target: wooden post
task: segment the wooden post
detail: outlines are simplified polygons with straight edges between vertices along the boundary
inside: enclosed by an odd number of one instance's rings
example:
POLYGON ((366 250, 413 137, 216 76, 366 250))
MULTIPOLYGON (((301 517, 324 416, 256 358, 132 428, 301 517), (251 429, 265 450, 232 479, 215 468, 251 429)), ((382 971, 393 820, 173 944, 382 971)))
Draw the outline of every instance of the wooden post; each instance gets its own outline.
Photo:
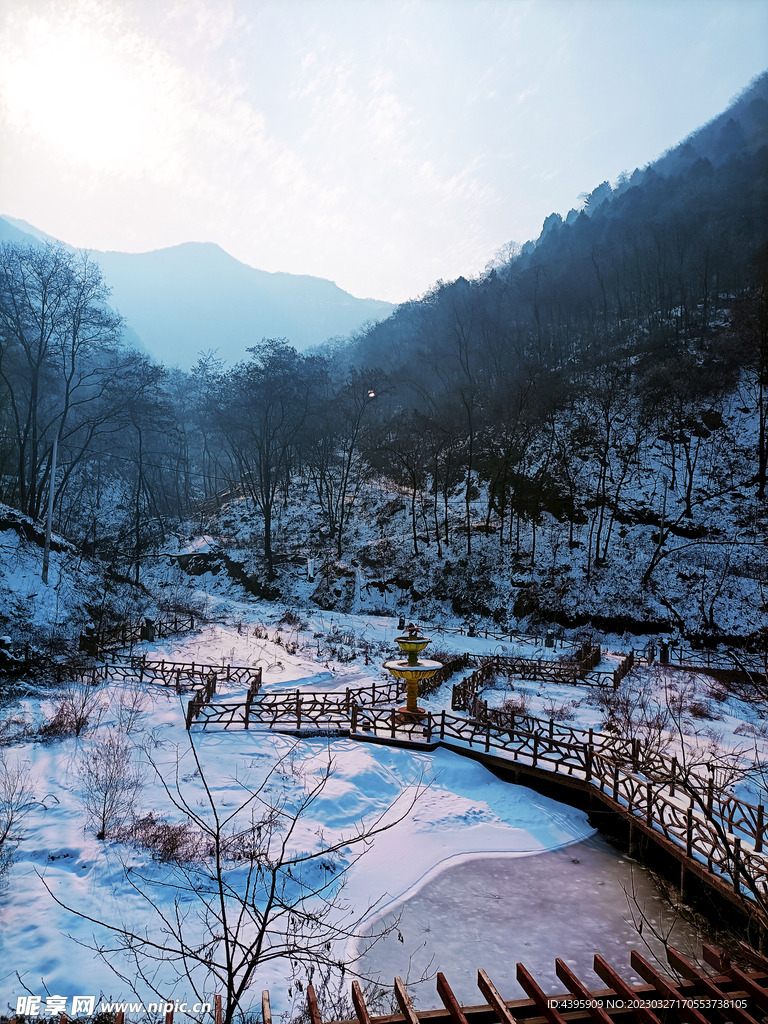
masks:
POLYGON ((432 724, 432 713, 428 711, 427 726, 427 732, 426 737, 427 743, 431 743, 433 725, 432 724))
POLYGON ((653 813, 653 792, 652 783, 648 782, 646 785, 646 823, 649 828, 652 827, 653 813))
POLYGON ((736 894, 739 894, 740 888, 740 881, 739 877, 740 873, 741 851, 741 838, 735 835, 733 845, 733 864, 732 875, 733 887, 736 894))
POLYGON ((631 859, 636 856, 636 846, 635 842, 636 828, 633 820, 630 820, 629 825, 628 854, 631 859))
POLYGON ((395 995, 403 1015, 405 1024, 419 1024, 419 1018, 414 1009, 401 978, 395 976, 394 983, 394 987, 395 995))
POLYGON ((440 728, 440 736, 441 740, 444 739, 445 733, 445 719, 446 713, 444 709, 441 711, 440 728))
POLYGON ((614 768, 613 779, 613 799, 618 802, 619 778, 619 766, 615 764, 614 768))
POLYGON ((688 869, 685 860, 681 860, 680 877, 680 894, 683 901, 687 898, 688 878, 688 869))
POLYGON ((714 780, 712 775, 708 782, 707 800, 706 811, 708 817, 712 816, 713 807, 714 785, 714 780))
MULTIPOLYGON (((173 1024, 174 1012, 173 1008, 165 1013, 165 1024, 173 1024)), ((172 1001, 167 1001, 169 1002, 173 1005, 172 1001)))
MULTIPOLYGON (((358 1020, 362 1024, 371 1024, 371 1018, 363 996, 362 990, 358 981, 354 980, 352 983, 352 997, 353 1003, 358 1020)), ((321 1024, 318 1018, 317 1024, 321 1024)), ((313 1020, 312 1024, 316 1024, 313 1020)))
POLYGON ((693 807, 691 803, 687 811, 686 838, 686 856, 692 857, 693 847, 693 807))
POLYGON ((673 756, 672 765, 671 779, 670 784, 670 796, 675 797, 675 788, 677 769, 677 765, 678 765, 676 756, 673 756))
POLYGON ((533 756, 532 763, 533 767, 536 767, 538 758, 538 733, 534 734, 533 752, 533 756))
POLYGON ((357 731, 357 704, 353 702, 351 709, 351 732, 354 733, 357 731))
POLYGON ((296 692, 296 728, 299 729, 301 728, 302 715, 302 700, 298 689, 296 692))
MULTIPOLYGON (((214 1008, 215 1024, 222 1024, 223 1015, 222 1012, 222 999, 221 995, 217 994, 214 1001, 214 1008)), ((266 1024, 266 1019, 264 1023, 266 1024)), ((268 999, 268 992, 267 997, 268 999)))
POLYGON ((757 809, 754 850, 758 853, 762 852, 763 848, 764 814, 764 807, 761 803, 757 809))
MULTIPOLYGON (((262 1020, 263 1024, 272 1024, 272 1018, 270 1001, 269 990, 262 990, 262 1020)), ((221 1024, 220 1019, 214 1023, 217 1024, 221 1024)))
POLYGON ((488 753, 490 749, 490 724, 487 720, 486 724, 485 747, 485 752, 488 753))
POLYGON ((313 985, 309 984, 307 987, 307 999, 310 1024, 322 1024, 322 1019, 319 1010, 313 985))
POLYGON ((391 738, 395 739, 396 731, 396 712, 394 707, 391 712, 391 738))

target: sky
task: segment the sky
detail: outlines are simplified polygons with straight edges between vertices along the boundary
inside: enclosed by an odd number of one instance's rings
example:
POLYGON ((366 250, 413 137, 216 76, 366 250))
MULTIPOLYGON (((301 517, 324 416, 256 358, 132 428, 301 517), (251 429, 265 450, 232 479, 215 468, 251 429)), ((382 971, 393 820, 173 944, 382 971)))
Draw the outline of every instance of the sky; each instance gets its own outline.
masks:
POLYGON ((400 302, 424 293, 437 280, 478 274, 503 244, 538 237, 545 216, 578 206, 580 194, 652 160, 723 110, 768 64, 768 4, 760 0, 158 0, 0 0, 0 213, 25 220, 70 244, 95 249, 141 252, 189 241, 211 241, 254 268, 326 277, 354 295, 400 302))

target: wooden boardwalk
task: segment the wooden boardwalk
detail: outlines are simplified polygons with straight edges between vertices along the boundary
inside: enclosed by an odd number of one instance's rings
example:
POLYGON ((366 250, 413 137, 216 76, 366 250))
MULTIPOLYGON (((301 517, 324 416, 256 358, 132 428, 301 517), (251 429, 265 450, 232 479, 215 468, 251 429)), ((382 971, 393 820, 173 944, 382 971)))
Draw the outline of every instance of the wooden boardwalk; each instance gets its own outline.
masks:
POLYGON ((741 909, 768 926, 768 865, 765 808, 739 799, 720 785, 714 774, 703 775, 637 741, 528 716, 491 709, 482 717, 469 717, 446 711, 425 714, 414 720, 393 706, 404 696, 403 684, 394 680, 386 685, 336 692, 303 692, 257 695, 248 703, 217 702, 200 706, 196 720, 188 718, 189 726, 234 728, 265 727, 300 735, 326 733, 364 742, 382 743, 418 750, 435 750, 439 745, 490 766, 583 792, 629 822, 631 847, 642 834, 679 861, 681 888, 685 890, 689 873, 700 878, 741 909))

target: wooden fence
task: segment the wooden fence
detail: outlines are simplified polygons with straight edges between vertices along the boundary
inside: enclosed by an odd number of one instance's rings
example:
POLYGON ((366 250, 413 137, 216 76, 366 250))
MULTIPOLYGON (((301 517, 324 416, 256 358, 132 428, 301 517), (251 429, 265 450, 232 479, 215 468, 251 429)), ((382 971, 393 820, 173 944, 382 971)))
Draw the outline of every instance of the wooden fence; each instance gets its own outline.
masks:
POLYGON ((561 684, 576 684, 577 680, 584 680, 587 674, 601 661, 601 648, 590 645, 585 645, 576 651, 576 657, 572 660, 530 659, 515 656, 497 655, 487 658, 479 658, 480 666, 476 671, 454 686, 451 705, 453 710, 469 710, 483 685, 488 680, 500 674, 511 675, 533 680, 544 680, 561 684))
POLYGON ((194 684, 205 679, 213 672, 223 681, 248 684, 249 689, 256 683, 261 684, 262 672, 261 668, 248 665, 233 665, 227 663, 220 665, 190 662, 178 662, 162 659, 148 659, 146 655, 129 657, 130 672, 142 681, 147 680, 160 682, 166 685, 175 685, 177 689, 186 682, 194 684))
POLYGON ((87 627, 80 636, 79 649, 92 656, 97 656, 105 652, 114 650, 143 641, 153 641, 196 629, 194 615, 169 615, 157 619, 145 618, 118 623, 102 622, 95 626, 87 627))
POLYGON ((195 723, 207 728, 210 724, 226 727, 240 725, 247 730, 251 724, 263 724, 293 729, 331 727, 348 729, 353 707, 396 703, 405 696, 407 685, 404 680, 394 679, 358 688, 348 688, 344 691, 286 691, 259 695, 255 692, 244 702, 221 702, 193 701, 188 705, 186 718, 187 730, 195 723))
MULTIPOLYGON (((405 695, 405 682, 396 679, 389 683, 337 692, 298 691, 281 694, 263 694, 251 701, 248 721, 300 729, 328 725, 331 721, 351 732, 391 733, 393 709, 396 713, 396 733, 413 742, 431 742, 436 737, 464 742, 471 748, 480 746, 537 766, 554 764, 553 770, 573 777, 575 771, 588 781, 588 758, 598 758, 617 767, 623 775, 637 775, 667 788, 671 799, 684 799, 679 793, 692 795, 697 806, 723 825, 725 830, 751 842, 757 853, 763 852, 766 823, 765 807, 740 800, 726 790, 714 771, 703 774, 635 739, 583 729, 549 719, 479 706, 480 715, 467 717, 444 712, 427 714, 415 724, 398 710, 376 705, 396 703, 405 695), (552 751, 560 752, 553 761, 552 751)), ((225 702, 209 705, 201 719, 202 726, 218 724, 228 726, 246 722, 244 702, 225 702)))

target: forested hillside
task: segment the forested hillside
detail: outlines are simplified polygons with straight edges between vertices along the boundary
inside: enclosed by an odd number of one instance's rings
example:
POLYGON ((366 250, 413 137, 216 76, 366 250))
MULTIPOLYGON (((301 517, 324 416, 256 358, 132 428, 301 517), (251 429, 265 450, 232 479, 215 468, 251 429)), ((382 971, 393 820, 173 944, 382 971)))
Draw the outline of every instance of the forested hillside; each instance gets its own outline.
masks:
POLYGON ((768 561, 766 500, 768 391, 767 76, 761 77, 729 110, 653 165, 593 190, 581 211, 548 217, 538 241, 506 248, 475 281, 438 282, 428 294, 332 349, 307 356, 286 339, 255 339, 247 359, 230 369, 208 356, 187 372, 165 369, 127 347, 107 303, 109 283, 90 259, 57 246, 4 245, 0 254, 0 499, 36 520, 44 516, 57 438, 54 521, 59 533, 139 583, 159 552, 204 532, 208 553, 188 563, 191 572, 225 571, 252 592, 298 600, 306 585, 308 556, 319 566, 311 598, 323 608, 374 605, 391 591, 412 614, 427 618, 446 606, 474 621, 557 623, 765 641, 768 609, 768 561))

